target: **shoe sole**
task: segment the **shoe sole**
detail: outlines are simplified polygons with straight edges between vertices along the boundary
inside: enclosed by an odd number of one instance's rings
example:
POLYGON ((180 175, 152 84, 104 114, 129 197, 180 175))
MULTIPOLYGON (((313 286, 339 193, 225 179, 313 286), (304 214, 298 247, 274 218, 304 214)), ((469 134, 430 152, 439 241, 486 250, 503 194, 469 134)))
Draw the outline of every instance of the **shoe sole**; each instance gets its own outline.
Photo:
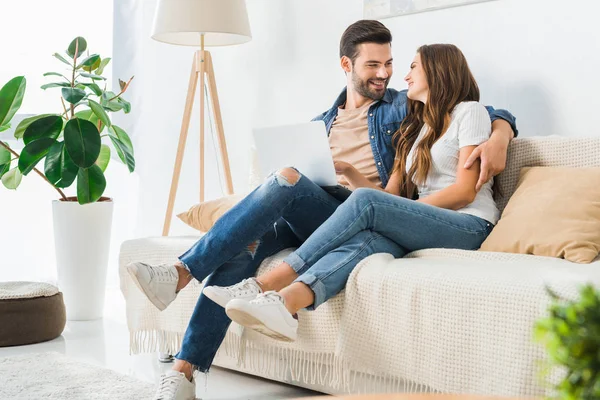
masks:
POLYGON ((161 311, 165 310, 167 306, 162 302, 151 292, 146 290, 141 284, 137 278, 138 268, 136 265, 128 265, 126 268, 128 272, 134 283, 155 307, 161 311))
POLYGON ((205 296, 220 306, 224 308, 226 307, 227 303, 227 302, 231 300, 230 298, 224 298, 220 296, 216 293, 210 290, 206 290, 210 288, 205 288, 201 291, 205 296))
POLYGON ((236 309, 226 309, 226 313, 231 320, 245 327, 249 328, 274 339, 281 341, 290 342, 294 342, 297 338, 292 338, 285 335, 279 332, 273 330, 268 327, 261 321, 252 315, 244 311, 236 309))
POLYGON ((158 360, 159 362, 164 363, 170 363, 174 361, 175 359, 173 355, 166 353, 159 353, 158 360))

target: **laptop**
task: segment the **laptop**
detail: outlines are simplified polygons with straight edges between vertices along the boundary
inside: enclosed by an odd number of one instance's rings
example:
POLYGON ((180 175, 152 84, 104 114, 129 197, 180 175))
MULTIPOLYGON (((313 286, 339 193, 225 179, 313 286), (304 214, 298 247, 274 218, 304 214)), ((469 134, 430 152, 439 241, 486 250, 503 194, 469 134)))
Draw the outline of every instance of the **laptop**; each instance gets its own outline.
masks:
POLYGON ((342 202, 351 194, 350 190, 338 184, 325 125, 323 121, 310 122, 291 125, 254 129, 253 133, 258 161, 259 174, 264 179, 274 172, 285 167, 294 167, 305 176, 342 202))

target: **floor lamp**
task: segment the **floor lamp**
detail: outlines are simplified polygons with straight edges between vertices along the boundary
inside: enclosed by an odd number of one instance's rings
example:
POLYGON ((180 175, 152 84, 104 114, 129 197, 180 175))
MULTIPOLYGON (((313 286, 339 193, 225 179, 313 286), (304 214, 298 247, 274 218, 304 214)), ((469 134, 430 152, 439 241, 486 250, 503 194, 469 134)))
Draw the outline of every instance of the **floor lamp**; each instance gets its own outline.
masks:
POLYGON ((163 236, 167 236, 169 232, 179 180, 196 89, 199 82, 200 100, 200 202, 204 201, 205 188, 204 157, 205 137, 204 133, 205 85, 208 86, 209 95, 207 100, 211 103, 217 132, 218 147, 226 181, 226 194, 233 194, 231 172, 227 152, 212 60, 210 52, 204 50, 205 46, 224 46, 244 43, 251 40, 251 35, 245 0, 158 0, 154 21, 152 36, 155 40, 176 45, 199 46, 200 50, 196 51, 194 55, 174 168, 166 214, 163 229, 163 236))

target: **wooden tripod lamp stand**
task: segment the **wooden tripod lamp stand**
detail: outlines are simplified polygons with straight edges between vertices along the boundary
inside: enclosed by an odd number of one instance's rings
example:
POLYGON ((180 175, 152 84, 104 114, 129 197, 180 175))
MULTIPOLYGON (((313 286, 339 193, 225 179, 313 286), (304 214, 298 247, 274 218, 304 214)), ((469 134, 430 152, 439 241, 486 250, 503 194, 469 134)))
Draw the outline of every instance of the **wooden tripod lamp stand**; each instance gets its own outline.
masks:
POLYGON ((204 202, 205 186, 204 150, 205 144, 204 126, 205 92, 206 84, 209 94, 207 100, 211 103, 217 132, 218 146, 226 180, 226 194, 233 194, 233 187, 221 115, 211 54, 204 50, 205 46, 222 46, 240 44, 251 40, 251 35, 245 0, 159 0, 155 14, 152 38, 158 41, 178 45, 199 46, 200 50, 196 51, 194 56, 181 128, 170 192, 163 230, 163 236, 167 236, 169 233, 190 121, 197 85, 200 92, 200 194, 200 202, 204 202))

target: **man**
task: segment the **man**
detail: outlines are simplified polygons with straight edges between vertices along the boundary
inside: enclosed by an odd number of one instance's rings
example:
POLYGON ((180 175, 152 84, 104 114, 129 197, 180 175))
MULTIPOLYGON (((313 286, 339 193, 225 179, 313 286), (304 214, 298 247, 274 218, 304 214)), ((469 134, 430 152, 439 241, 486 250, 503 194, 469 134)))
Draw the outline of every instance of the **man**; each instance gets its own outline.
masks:
MULTIPOLYGON (((285 248, 296 247, 312 234, 335 210, 342 202, 291 168, 284 168, 274 174, 264 183, 218 220, 214 227, 173 265, 152 266, 142 263, 130 264, 128 269, 137 285, 160 310, 166 308, 182 288, 194 278, 201 281, 207 278, 206 288, 198 301, 185 334, 182 346, 172 370, 161 378, 156 398, 179 400, 195 398, 194 370, 207 372, 224 337, 230 322, 223 308, 227 301, 236 298, 253 299, 259 292, 280 289, 251 278, 263 260, 285 248), (236 284, 244 279, 243 283, 232 289, 223 287, 236 284)), ((340 45, 341 65, 347 76, 347 86, 329 110, 315 119, 325 121, 334 160, 351 164, 375 184, 386 187, 396 154, 391 140, 407 113, 407 92, 386 88, 393 73, 391 50, 391 33, 380 22, 363 20, 352 24, 343 34, 340 45)), ((465 168, 481 158, 481 172, 478 187, 504 169, 508 144, 516 131, 511 113, 488 107, 494 129, 490 140, 477 148, 465 168)), ((340 184, 348 185, 340 175, 340 184)))

